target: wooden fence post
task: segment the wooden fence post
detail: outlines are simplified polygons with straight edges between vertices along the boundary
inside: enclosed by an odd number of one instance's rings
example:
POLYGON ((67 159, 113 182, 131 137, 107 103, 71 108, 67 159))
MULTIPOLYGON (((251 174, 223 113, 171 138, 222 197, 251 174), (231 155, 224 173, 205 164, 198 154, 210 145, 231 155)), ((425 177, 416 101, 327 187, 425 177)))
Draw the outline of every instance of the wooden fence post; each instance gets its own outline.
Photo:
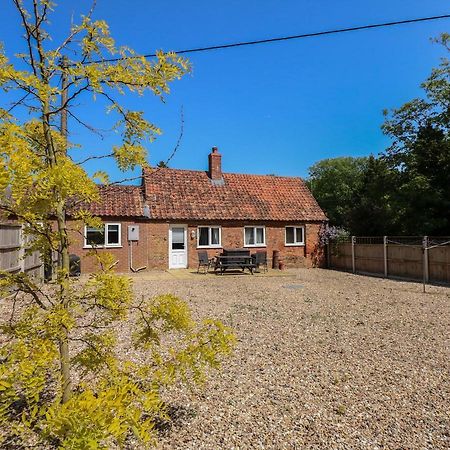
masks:
POLYGON ((384 260, 384 277, 387 278, 388 276, 388 238, 389 237, 385 236, 383 238, 383 250, 384 256, 383 254, 384 260))
POLYGON ((356 271, 355 251, 355 246, 356 238, 357 237, 353 236, 351 238, 352 257, 352 272, 355 273, 356 271))
POLYGON ((429 272, 428 247, 428 236, 424 236, 423 239, 423 274, 424 282, 427 283, 429 282, 429 272))

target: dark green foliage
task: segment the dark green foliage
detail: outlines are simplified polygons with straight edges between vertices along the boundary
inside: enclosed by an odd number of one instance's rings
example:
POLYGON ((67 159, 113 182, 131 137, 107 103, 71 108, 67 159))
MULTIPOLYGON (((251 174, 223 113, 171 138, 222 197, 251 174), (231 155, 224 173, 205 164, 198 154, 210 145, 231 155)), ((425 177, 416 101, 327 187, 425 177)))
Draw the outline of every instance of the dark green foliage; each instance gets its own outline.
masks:
POLYGON ((363 174, 367 165, 368 158, 364 157, 360 158, 344 157, 328 159, 320 161, 309 168, 309 176, 307 183, 314 196, 327 215, 331 225, 335 225, 350 229, 350 225, 352 210, 352 203, 356 192, 360 189, 362 181, 363 174))
POLYGON ((361 175, 361 181, 358 185, 355 191, 350 205, 351 209, 350 214, 350 224, 349 228, 354 235, 381 235, 396 234, 397 209, 393 193, 395 189, 395 180, 396 174, 388 168, 387 164, 383 160, 370 156, 367 165, 361 175))
MULTIPOLYGON (((422 85, 425 92, 425 99, 414 99, 398 109, 394 110, 383 125, 383 130, 394 141, 382 157, 392 169, 396 169, 398 173, 397 190, 401 221, 400 231, 407 234, 450 235, 450 71, 449 59, 443 58, 439 67, 433 69, 431 75, 422 85)), ((438 41, 448 50, 449 35, 443 34, 438 41)))

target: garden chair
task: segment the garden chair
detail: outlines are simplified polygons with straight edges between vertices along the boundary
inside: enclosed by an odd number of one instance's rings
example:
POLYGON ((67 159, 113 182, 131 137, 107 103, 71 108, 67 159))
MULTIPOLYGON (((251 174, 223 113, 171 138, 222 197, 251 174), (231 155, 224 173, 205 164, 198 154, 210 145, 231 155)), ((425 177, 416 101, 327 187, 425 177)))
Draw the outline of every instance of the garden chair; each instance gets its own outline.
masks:
POLYGON ((268 270, 267 256, 267 252, 265 251, 257 251, 254 256, 255 258, 255 264, 258 269, 262 266, 263 268, 264 266, 264 271, 267 272, 268 270))
POLYGON ((199 251, 198 254, 198 268, 197 273, 199 273, 201 267, 205 267, 205 272, 203 273, 207 274, 209 270, 212 260, 208 258, 208 255, 206 251, 199 251))

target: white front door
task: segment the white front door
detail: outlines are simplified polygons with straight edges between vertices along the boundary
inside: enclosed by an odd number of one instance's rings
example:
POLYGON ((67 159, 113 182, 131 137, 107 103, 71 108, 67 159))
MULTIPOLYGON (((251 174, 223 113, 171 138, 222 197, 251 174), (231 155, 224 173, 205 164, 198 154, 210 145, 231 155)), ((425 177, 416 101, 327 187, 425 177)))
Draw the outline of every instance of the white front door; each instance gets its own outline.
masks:
POLYGON ((169 269, 183 268, 187 268, 187 226, 183 225, 171 225, 169 228, 169 269))

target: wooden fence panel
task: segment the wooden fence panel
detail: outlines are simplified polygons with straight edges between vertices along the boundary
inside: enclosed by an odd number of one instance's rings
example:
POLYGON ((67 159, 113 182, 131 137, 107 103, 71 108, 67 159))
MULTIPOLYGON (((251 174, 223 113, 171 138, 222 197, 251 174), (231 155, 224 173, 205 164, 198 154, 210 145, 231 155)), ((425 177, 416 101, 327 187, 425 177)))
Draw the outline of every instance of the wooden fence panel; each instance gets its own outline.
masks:
POLYGON ((20 261, 21 252, 20 249, 20 245, 21 229, 20 225, 9 223, 0 223, 0 270, 11 272, 17 272, 21 270, 20 261))
POLYGON ((24 272, 28 274, 33 277, 43 277, 43 265, 40 256, 39 252, 35 251, 29 255, 26 255, 24 259, 24 264, 23 268, 24 272))
POLYGON ((342 270, 352 270, 352 243, 332 243, 330 251, 330 265, 334 268, 342 270))
MULTIPOLYGON (((386 238, 387 244, 379 243, 381 238, 355 237, 353 246, 348 242, 330 242, 329 257, 329 267, 333 269, 352 271, 352 252, 354 250, 355 272, 364 274, 385 275, 385 247, 386 249, 386 260, 387 276, 418 280, 423 280, 426 273, 426 265, 424 269, 424 254, 422 246, 418 243, 423 241, 421 237, 395 238, 395 243, 386 238)), ((450 250, 449 239, 440 237, 441 238, 433 238, 434 242, 427 251, 428 255, 428 278, 429 282, 450 283, 450 250)))
POLYGON ((450 283, 450 246, 445 246, 439 247, 432 248, 428 251, 429 279, 429 281, 450 283))
POLYGON ((356 272, 364 272, 382 275, 384 274, 384 249, 382 244, 355 244, 355 266, 356 272))
POLYGON ((402 277, 402 278, 421 279, 423 278, 423 252, 421 247, 417 246, 418 247, 399 245, 389 245, 387 250, 388 260, 388 272, 389 276, 402 277))
POLYGON ((27 244, 24 239, 21 226, 13 222, 0 223, 0 270, 11 272, 17 272, 22 271, 34 277, 43 278, 43 265, 38 251, 26 254, 25 249, 27 244))

